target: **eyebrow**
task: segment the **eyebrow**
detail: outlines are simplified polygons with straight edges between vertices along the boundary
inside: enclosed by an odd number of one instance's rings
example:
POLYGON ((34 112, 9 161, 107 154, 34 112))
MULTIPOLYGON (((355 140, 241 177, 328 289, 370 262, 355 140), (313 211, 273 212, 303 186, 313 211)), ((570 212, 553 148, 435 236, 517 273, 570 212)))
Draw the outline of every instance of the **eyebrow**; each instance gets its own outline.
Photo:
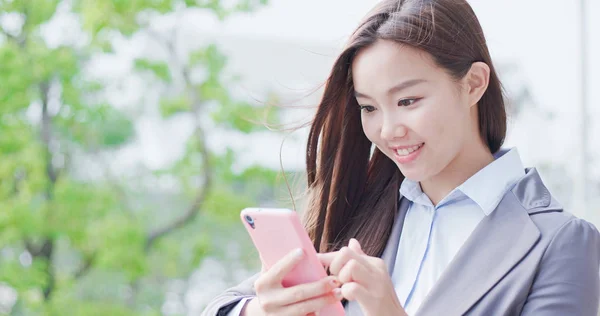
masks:
MULTIPOLYGON (((390 94, 396 93, 408 88, 422 83, 427 82, 427 80, 423 79, 412 79, 414 80, 409 80, 401 83, 389 89, 387 93, 390 94)), ((359 92, 355 90, 354 94, 356 98, 371 98, 367 95, 359 92)))

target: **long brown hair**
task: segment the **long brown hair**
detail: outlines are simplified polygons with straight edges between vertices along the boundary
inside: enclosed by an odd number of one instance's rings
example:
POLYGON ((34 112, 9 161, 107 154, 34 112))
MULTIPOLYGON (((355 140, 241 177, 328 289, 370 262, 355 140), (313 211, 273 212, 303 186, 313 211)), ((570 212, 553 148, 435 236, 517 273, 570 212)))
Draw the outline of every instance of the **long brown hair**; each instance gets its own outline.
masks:
POLYGON ((352 35, 347 45, 335 62, 310 129, 306 156, 309 197, 308 207, 305 213, 305 224, 316 249, 320 252, 335 251, 347 244, 352 236, 360 241, 366 254, 380 257, 389 237, 398 206, 400 184, 404 178, 395 163, 377 149, 372 150, 372 145, 362 130, 359 106, 354 96, 351 68, 353 59, 359 51, 379 40, 389 40, 416 48, 429 53, 437 64, 457 80, 466 75, 474 62, 485 62, 490 68, 489 86, 478 104, 480 136, 492 153, 496 152, 504 141, 506 130, 506 115, 501 84, 494 68, 480 24, 469 4, 463 0, 383 0, 369 13, 352 35))

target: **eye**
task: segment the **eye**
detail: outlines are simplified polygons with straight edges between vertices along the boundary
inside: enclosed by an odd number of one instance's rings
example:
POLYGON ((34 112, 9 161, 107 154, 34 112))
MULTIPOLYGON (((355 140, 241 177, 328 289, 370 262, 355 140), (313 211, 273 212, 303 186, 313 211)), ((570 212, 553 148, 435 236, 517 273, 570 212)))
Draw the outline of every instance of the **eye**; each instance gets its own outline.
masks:
POLYGON ((405 99, 401 100, 398 102, 398 106, 408 106, 412 105, 418 101, 419 100, 414 98, 412 99, 405 99))
POLYGON ((366 112, 366 113, 370 113, 376 110, 374 106, 366 105, 361 105, 360 108, 360 110, 366 112))

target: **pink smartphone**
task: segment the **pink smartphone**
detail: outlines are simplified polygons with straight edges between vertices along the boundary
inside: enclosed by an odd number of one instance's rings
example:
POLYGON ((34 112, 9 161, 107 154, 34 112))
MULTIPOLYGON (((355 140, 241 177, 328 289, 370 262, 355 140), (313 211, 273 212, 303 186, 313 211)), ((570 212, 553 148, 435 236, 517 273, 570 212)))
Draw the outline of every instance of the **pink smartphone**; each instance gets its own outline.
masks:
MULTIPOLYGON (((317 281, 328 276, 317 256, 317 253, 307 233, 301 223, 296 212, 288 209, 268 208, 247 208, 242 210, 240 216, 254 244, 260 255, 262 263, 268 270, 283 257, 296 248, 304 249, 305 256, 288 275, 284 277, 282 284, 285 287, 290 287, 295 285, 317 281)), ((343 306, 340 301, 325 307, 319 311, 319 315, 330 315, 334 316, 345 315, 343 306)))

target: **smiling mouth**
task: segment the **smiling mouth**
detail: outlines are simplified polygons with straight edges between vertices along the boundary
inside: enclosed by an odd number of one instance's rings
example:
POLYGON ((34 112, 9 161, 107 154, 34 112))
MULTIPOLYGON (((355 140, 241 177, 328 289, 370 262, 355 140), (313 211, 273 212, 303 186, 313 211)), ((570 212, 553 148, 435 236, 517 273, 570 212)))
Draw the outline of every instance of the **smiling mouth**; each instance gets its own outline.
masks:
POLYGON ((402 157, 407 156, 416 151, 420 149, 424 144, 425 143, 422 143, 411 147, 405 148, 395 149, 394 152, 400 157, 402 157))

